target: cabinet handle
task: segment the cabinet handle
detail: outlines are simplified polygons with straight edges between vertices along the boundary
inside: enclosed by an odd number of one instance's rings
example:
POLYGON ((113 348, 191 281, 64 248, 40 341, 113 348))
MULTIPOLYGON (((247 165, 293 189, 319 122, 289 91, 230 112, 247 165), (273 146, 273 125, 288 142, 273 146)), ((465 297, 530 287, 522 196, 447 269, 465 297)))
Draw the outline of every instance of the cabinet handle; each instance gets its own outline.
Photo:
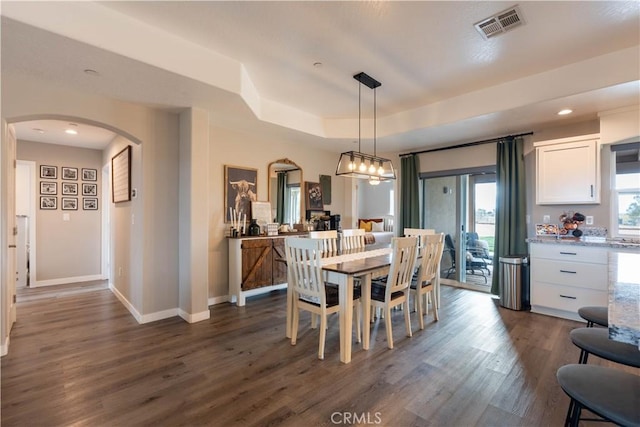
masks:
POLYGON ((571 299, 576 300, 577 298, 578 297, 569 296, 560 294, 559 296, 563 298, 571 299))
POLYGON ((561 268, 560 272, 565 273, 573 274, 577 274, 577 272, 576 271, 562 270, 561 268))
POLYGON ((592 185, 590 185, 590 192, 592 199, 594 196, 594 186, 592 185))
POLYGON ((574 256, 578 254, 574 252, 573 253, 571 252, 562 252, 561 250, 560 254, 563 255, 572 255, 574 256))

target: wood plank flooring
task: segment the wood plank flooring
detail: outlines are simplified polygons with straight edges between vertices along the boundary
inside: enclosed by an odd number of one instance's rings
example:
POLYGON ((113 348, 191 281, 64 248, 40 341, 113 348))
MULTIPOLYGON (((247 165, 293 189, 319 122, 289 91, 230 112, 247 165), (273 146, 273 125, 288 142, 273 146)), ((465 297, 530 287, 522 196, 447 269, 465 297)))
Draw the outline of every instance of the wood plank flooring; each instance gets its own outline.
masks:
MULTIPOLYGON (((562 425, 569 401, 556 382, 556 370, 564 364, 577 362, 579 353, 568 338, 569 331, 584 324, 534 314, 503 309, 488 294, 444 286, 439 323, 426 318, 426 329, 420 332, 413 312, 414 337, 406 338, 402 312, 393 313, 394 350, 386 349, 384 322, 373 323, 370 352, 355 344, 352 364, 339 363, 338 317, 330 318, 324 362, 317 359, 318 332, 310 328, 310 317, 302 314, 297 346, 292 346, 285 338, 285 293, 281 291, 249 299, 246 308, 224 303, 212 307, 210 320, 190 325, 177 317, 140 326, 108 289, 25 301, 18 303, 18 320, 11 335, 10 353, 1 360, 1 421, 3 426, 134 426, 143 425, 166 426, 328 426, 333 425, 432 426, 519 426, 562 425)), ((591 363, 610 364, 593 357, 591 363)))

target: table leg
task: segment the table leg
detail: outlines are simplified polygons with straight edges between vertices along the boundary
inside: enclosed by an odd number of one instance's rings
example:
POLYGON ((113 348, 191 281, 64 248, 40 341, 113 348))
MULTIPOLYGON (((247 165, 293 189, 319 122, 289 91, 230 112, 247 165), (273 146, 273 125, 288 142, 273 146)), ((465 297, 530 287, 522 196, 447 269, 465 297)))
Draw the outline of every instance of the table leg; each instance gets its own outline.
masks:
POLYGON ((361 319, 362 323, 363 343, 363 349, 368 351, 370 344, 370 331, 371 327, 370 322, 371 298, 371 273, 361 277, 361 294, 362 314, 361 319))
POLYGON ((353 313, 353 276, 349 275, 340 275, 341 279, 339 284, 340 318, 340 361, 346 364, 351 362, 352 333, 353 313))
POLYGON ((290 339, 292 334, 291 332, 292 328, 293 308, 293 292, 291 286, 288 285, 287 288, 286 312, 286 337, 290 339))

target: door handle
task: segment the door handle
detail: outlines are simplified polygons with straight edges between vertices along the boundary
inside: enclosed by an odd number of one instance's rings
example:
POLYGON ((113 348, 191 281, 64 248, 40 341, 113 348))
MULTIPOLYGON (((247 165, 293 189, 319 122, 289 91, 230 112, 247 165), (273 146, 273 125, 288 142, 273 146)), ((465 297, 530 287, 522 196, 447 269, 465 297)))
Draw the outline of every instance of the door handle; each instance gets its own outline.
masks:
POLYGON ((12 248, 17 248, 17 246, 15 244, 11 244, 7 247, 12 248))

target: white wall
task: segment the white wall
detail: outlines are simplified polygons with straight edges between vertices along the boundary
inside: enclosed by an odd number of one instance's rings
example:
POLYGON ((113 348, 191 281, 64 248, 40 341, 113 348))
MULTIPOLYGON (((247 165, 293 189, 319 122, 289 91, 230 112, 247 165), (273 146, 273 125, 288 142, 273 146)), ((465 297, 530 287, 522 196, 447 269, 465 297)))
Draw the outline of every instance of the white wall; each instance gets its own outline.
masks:
POLYGON ((347 224, 342 224, 342 228, 357 228, 357 223, 358 218, 377 218, 385 217, 394 215, 393 208, 391 201, 391 193, 394 189, 394 182, 390 181, 382 182, 378 185, 374 186, 370 185, 367 180, 360 179, 355 182, 358 189, 357 195, 358 203, 358 217, 354 219, 354 223, 347 226, 347 224))
POLYGON ((36 208, 35 224, 36 228, 36 270, 31 272, 32 286, 39 286, 100 279, 101 273, 101 203, 98 204, 98 210, 83 210, 82 183, 95 183, 98 187, 98 198, 102 190, 101 173, 97 174, 97 182, 82 181, 81 177, 83 168, 95 169, 97 173, 102 166, 101 151, 89 149, 25 141, 17 141, 17 160, 36 161, 36 176, 30 178, 36 180, 36 194, 32 194, 36 208), (40 185, 41 181, 57 183, 57 210, 40 210, 40 185), (39 179, 40 165, 57 166, 58 176, 57 180, 39 179), (62 167, 72 167, 77 169, 78 181, 62 180, 62 167), (62 183, 77 183, 78 194, 74 196, 62 194, 62 183), (62 198, 76 198, 78 210, 62 210, 62 198))

